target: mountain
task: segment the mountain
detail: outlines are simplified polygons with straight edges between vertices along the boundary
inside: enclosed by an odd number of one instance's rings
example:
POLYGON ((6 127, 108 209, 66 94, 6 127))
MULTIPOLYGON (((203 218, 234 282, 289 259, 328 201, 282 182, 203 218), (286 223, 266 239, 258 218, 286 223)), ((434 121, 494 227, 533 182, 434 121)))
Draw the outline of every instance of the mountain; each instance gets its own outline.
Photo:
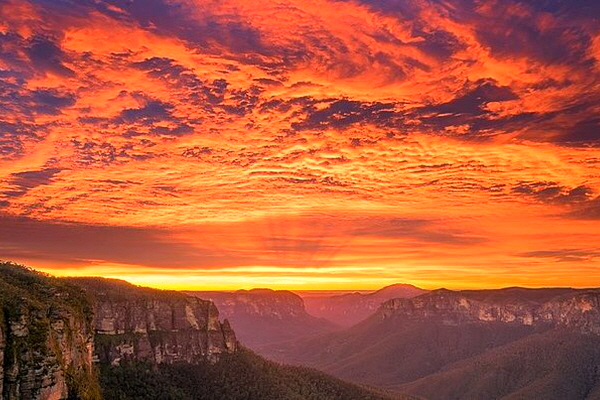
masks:
POLYGON ((310 315, 305 309, 303 298, 289 291, 265 289, 254 289, 231 292, 185 292, 188 294, 210 300, 215 303, 223 318, 229 320, 241 343, 259 352, 264 345, 332 331, 339 328, 328 320, 310 315))
POLYGON ((412 397, 360 387, 307 368, 284 366, 267 360, 241 347, 227 321, 220 322, 217 309, 212 302, 176 292, 138 287, 123 281, 98 278, 55 278, 12 263, 0 263, 0 397, 4 400, 178 400, 262 399, 405 400, 412 397))
POLYGON ((306 309, 308 313, 317 317, 324 318, 337 324, 344 327, 348 327, 357 323, 372 315, 379 307, 382 303, 390 299, 397 298, 411 298, 423 294, 426 290, 407 284, 395 284, 383 288, 374 292, 365 294, 358 292, 348 293, 339 295, 315 296, 307 296, 303 297, 306 309))
POLYGON ((500 290, 462 291, 436 290, 411 299, 393 299, 384 303, 372 317, 344 331, 272 346, 266 351, 273 359, 312 366, 339 377, 376 386, 400 390, 429 399, 576 399, 597 398, 597 346, 600 342, 600 290, 507 288, 500 290))

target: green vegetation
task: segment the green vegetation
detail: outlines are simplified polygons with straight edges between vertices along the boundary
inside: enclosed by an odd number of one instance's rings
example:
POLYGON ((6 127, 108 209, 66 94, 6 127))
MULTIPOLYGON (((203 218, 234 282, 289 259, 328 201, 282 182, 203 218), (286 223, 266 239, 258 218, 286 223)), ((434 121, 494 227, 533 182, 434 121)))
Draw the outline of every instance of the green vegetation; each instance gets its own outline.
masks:
POLYGON ((308 368, 287 366, 268 361, 248 350, 243 349, 233 354, 223 356, 219 362, 212 364, 207 362, 199 365, 181 364, 154 366, 143 362, 125 363, 120 366, 101 366, 101 383, 105 399, 114 400, 218 400, 222 399, 237 400, 269 399, 286 400, 369 400, 402 399, 406 398, 379 393, 345 382, 308 368))
POLYGON ((89 369, 85 367, 79 368, 75 368, 71 363, 66 371, 66 381, 68 388, 68 400, 100 400, 102 397, 98 381, 97 371, 94 369, 89 369))
POLYGON ((0 304, 4 311, 19 311, 26 306, 39 310, 51 310, 55 311, 66 310, 74 312, 91 327, 93 315, 89 302, 89 298, 82 289, 65 281, 12 262, 0 262, 0 304))
POLYGON ((99 277, 69 277, 67 278, 61 278, 61 280, 85 289, 95 297, 101 298, 115 302, 142 300, 149 300, 147 299, 168 301, 179 300, 185 300, 188 296, 181 292, 169 290, 162 290, 139 286, 134 285, 126 281, 99 277))
MULTIPOLYGON (((77 321, 89 333, 93 332, 92 323, 93 313, 86 295, 83 290, 59 279, 38 272, 24 266, 9 262, 0 262, 0 328, 5 335, 4 371, 17 371, 16 376, 5 377, 5 385, 17 387, 30 379, 27 375, 27 371, 37 371, 48 376, 56 369, 62 370, 69 386, 69 399, 100 400, 100 390, 94 373, 87 368, 64 363, 65 358, 56 333, 51 329, 51 324, 62 322, 63 332, 66 336, 67 345, 73 350, 85 354, 86 349, 79 348, 74 336, 82 334, 70 322, 77 321)), ((40 382, 28 382, 34 391, 40 389, 42 384, 40 376, 40 382)))

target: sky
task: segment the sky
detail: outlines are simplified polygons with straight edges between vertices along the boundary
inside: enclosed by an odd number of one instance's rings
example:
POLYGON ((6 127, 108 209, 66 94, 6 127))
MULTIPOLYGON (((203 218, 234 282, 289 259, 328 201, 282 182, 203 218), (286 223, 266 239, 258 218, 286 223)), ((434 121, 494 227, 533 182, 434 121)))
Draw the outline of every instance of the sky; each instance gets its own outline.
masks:
POLYGON ((600 286, 600 2, 589 0, 57 0, 5 0, 0 3, 0 259, 16 261, 56 275, 96 275, 126 279, 138 284, 177 289, 232 289, 258 287, 316 290, 372 289, 400 281, 425 287, 484 288, 511 286, 600 286))

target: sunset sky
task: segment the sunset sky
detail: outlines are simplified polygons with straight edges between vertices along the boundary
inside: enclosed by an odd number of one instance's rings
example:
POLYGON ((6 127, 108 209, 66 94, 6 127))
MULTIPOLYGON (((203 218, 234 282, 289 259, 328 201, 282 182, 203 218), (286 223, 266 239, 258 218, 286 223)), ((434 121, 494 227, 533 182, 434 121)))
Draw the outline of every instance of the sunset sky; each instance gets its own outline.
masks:
POLYGON ((600 286, 600 1, 589 0, 6 0, 0 1, 0 259, 16 261, 57 275, 100 275, 163 288, 226 289, 265 287, 296 289, 369 289, 401 281, 425 287, 600 286))

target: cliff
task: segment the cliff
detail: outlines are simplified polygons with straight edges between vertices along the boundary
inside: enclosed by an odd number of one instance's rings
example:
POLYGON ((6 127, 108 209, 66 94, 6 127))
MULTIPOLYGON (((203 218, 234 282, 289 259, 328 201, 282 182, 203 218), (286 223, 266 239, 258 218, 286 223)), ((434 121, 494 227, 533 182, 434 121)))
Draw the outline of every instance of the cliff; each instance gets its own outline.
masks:
POLYGON ((100 398, 100 391, 92 369, 93 337, 94 332, 89 305, 82 290, 64 283, 54 278, 37 273, 24 267, 9 263, 0 263, 0 392, 3 400, 55 400, 67 398, 93 400, 100 398))
POLYGON ((122 360, 143 360, 155 365, 180 361, 192 364, 208 361, 216 362, 222 354, 235 352, 238 345, 235 335, 228 322, 220 323, 217 309, 213 303, 176 292, 140 288, 122 281, 93 278, 58 279, 12 263, 0 263, 0 392, 2 400, 49 400, 72 399, 95 400, 102 398, 93 363, 98 362, 117 366, 122 360))
POLYGON ((278 319, 282 319, 299 316, 306 314, 302 298, 292 292, 284 290, 260 289, 253 289, 249 290, 240 290, 233 292, 212 292, 208 291, 202 292, 198 291, 192 292, 187 292, 188 294, 213 301, 217 306, 223 316, 228 318, 237 314, 243 314, 259 316, 266 316, 278 319))
MULTIPOLYGON (((433 399, 459 399, 520 398, 526 399, 551 398, 545 395, 554 388, 564 388, 600 391, 600 380, 595 381, 598 358, 595 354, 596 345, 600 340, 600 289, 540 289, 508 288, 499 290, 461 291, 435 290, 410 299, 393 299, 383 303, 375 314, 362 322, 342 331, 273 346, 269 349, 271 357, 281 362, 300 364, 318 368, 337 377, 380 387, 392 388, 433 399), (533 382, 540 387, 527 389, 531 395, 508 397, 533 382), (578 377, 562 374, 565 370, 584 371, 578 377), (481 373, 482 364, 487 369, 488 373, 481 373), (431 393, 430 387, 435 387, 438 393, 431 393), (444 390, 451 386, 455 391, 444 390)), ((562 399, 587 398, 567 395, 562 399)))
POLYGON ((213 301, 218 308, 222 316, 229 320, 241 342, 258 352, 262 353, 262 346, 272 343, 290 340, 331 331, 337 328, 334 324, 327 320, 315 317, 307 313, 301 297, 289 291, 265 289, 254 289, 250 290, 240 290, 233 292, 188 292, 188 294, 213 301))
POLYGON ((600 333, 600 291, 594 290, 508 288, 498 291, 451 291, 442 289, 410 299, 393 299, 383 303, 378 312, 377 318, 386 319, 390 318, 417 319, 438 318, 448 325, 478 322, 496 322, 529 326, 552 326, 573 328, 585 333, 600 333))
POLYGON ((89 293, 94 310, 95 352, 100 362, 115 365, 124 360, 145 360, 155 364, 180 362, 197 363, 207 359, 212 362, 216 361, 221 354, 234 352, 237 348, 237 339, 227 320, 221 324, 216 306, 211 302, 177 292, 138 287, 123 281, 98 278, 70 278, 70 282, 82 287, 89 293))

